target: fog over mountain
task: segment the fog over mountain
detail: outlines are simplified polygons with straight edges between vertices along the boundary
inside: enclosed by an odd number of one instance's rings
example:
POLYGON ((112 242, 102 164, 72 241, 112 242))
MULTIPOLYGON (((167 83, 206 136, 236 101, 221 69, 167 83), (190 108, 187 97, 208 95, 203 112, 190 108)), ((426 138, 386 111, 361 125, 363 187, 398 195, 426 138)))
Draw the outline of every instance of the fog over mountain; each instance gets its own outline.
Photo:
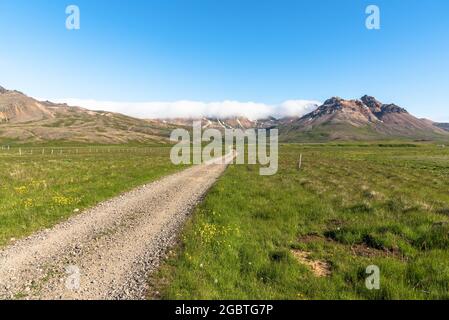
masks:
POLYGON ((302 116, 316 109, 322 103, 318 101, 304 100, 288 100, 276 105, 252 102, 242 102, 229 100, 220 102, 185 101, 165 102, 125 102, 103 101, 67 98, 68 99, 44 99, 40 98, 37 100, 49 100, 58 103, 65 103, 86 108, 92 110, 97 110, 115 112, 135 117, 149 119, 201 118, 203 117, 210 118, 214 118, 243 117, 252 120, 264 119, 268 117, 282 118, 296 116, 302 116))

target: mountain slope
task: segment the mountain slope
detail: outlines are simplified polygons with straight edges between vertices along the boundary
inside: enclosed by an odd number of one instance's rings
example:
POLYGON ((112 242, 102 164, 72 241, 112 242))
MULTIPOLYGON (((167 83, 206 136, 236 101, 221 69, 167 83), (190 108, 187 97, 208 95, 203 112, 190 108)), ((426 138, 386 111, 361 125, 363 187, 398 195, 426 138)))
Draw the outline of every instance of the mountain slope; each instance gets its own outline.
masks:
POLYGON ((446 131, 449 131, 449 123, 435 123, 436 126, 446 131))
POLYGON ((247 118, 243 117, 228 117, 226 118, 207 118, 185 119, 180 118, 176 119, 167 119, 163 121, 167 123, 176 126, 182 126, 191 127, 194 122, 201 121, 202 129, 216 129, 220 130, 229 129, 241 129, 243 130, 257 128, 273 128, 279 125, 279 121, 274 118, 263 119, 257 120, 251 120, 247 118))
POLYGON ((394 104, 384 104, 369 96, 365 96, 358 100, 347 100, 337 97, 329 99, 317 109, 301 118, 279 127, 282 141, 305 141, 316 140, 320 141, 331 140, 364 140, 405 138, 410 139, 449 139, 449 134, 429 120, 416 118, 404 109, 394 104))
POLYGON ((24 95, 17 91, 9 91, 0 86, 0 123, 6 122, 9 123, 21 123, 46 119, 54 117, 52 113, 48 110, 44 104, 24 95))
POLYGON ((174 126, 163 122, 139 119, 111 112, 92 111, 78 107, 71 107, 65 104, 57 104, 38 101, 17 91, 11 91, 0 87, 0 140, 22 142, 68 141, 77 142, 103 143, 152 142, 168 142, 169 135, 174 126))

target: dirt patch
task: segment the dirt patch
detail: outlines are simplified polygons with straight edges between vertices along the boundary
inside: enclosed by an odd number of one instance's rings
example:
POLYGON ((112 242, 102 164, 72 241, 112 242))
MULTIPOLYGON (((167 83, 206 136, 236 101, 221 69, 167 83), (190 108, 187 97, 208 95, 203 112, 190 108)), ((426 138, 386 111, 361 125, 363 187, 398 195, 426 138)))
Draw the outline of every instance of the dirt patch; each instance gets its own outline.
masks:
MULTIPOLYGON (((376 248, 365 243, 358 244, 350 245, 350 251, 356 256, 373 258, 371 257, 389 257, 387 256, 396 257, 403 257, 402 253, 400 252, 399 248, 376 248)), ((348 246, 337 241, 331 237, 326 237, 316 233, 311 233, 299 237, 297 242, 304 244, 309 244, 319 242, 323 242, 335 245, 344 246, 346 249, 348 246)))
POLYGON ((385 249, 387 248, 379 249, 373 248, 364 243, 360 244, 356 244, 351 246, 351 250, 354 255, 364 257, 370 257, 368 258, 377 257, 387 257, 389 256, 398 257, 402 256, 400 250, 398 249, 385 249))
POLYGON ((354 255, 365 257, 376 257, 381 256, 385 254, 384 251, 376 249, 370 247, 365 244, 357 244, 352 246, 351 247, 351 251, 352 251, 354 255))
POLYGON ((294 248, 291 252, 297 261, 301 264, 308 266, 312 272, 313 272, 316 277, 326 277, 331 275, 331 270, 330 265, 326 262, 319 260, 314 260, 310 258, 311 253, 304 251, 298 250, 294 250, 294 248))

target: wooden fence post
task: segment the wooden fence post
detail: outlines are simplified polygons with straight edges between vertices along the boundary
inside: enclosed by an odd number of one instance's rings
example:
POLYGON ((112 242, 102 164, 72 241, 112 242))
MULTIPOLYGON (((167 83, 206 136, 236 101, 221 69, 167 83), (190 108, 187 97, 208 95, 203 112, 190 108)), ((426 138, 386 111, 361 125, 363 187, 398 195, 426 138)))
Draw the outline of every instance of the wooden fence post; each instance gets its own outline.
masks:
POLYGON ((300 154, 300 157, 298 165, 298 170, 301 170, 302 166, 302 154, 300 154))

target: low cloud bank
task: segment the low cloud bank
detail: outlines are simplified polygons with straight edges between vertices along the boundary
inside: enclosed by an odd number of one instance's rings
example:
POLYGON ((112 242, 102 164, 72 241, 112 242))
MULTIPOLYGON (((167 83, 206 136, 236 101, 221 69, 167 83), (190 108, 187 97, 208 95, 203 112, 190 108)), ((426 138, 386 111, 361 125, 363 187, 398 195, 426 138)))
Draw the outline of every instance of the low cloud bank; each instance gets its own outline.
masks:
POLYGON ((214 118, 223 118, 236 116, 241 117, 245 117, 254 120, 262 119, 271 116, 277 118, 297 116, 302 116, 316 109, 320 102, 316 101, 302 100, 289 100, 277 105, 270 105, 261 103, 232 101, 212 102, 190 101, 162 102, 149 102, 135 103, 106 101, 88 100, 68 98, 69 99, 57 99, 49 100, 58 103, 66 103, 72 106, 78 106, 93 110, 97 110, 115 112, 139 118, 154 119, 195 118, 205 117, 214 118))

